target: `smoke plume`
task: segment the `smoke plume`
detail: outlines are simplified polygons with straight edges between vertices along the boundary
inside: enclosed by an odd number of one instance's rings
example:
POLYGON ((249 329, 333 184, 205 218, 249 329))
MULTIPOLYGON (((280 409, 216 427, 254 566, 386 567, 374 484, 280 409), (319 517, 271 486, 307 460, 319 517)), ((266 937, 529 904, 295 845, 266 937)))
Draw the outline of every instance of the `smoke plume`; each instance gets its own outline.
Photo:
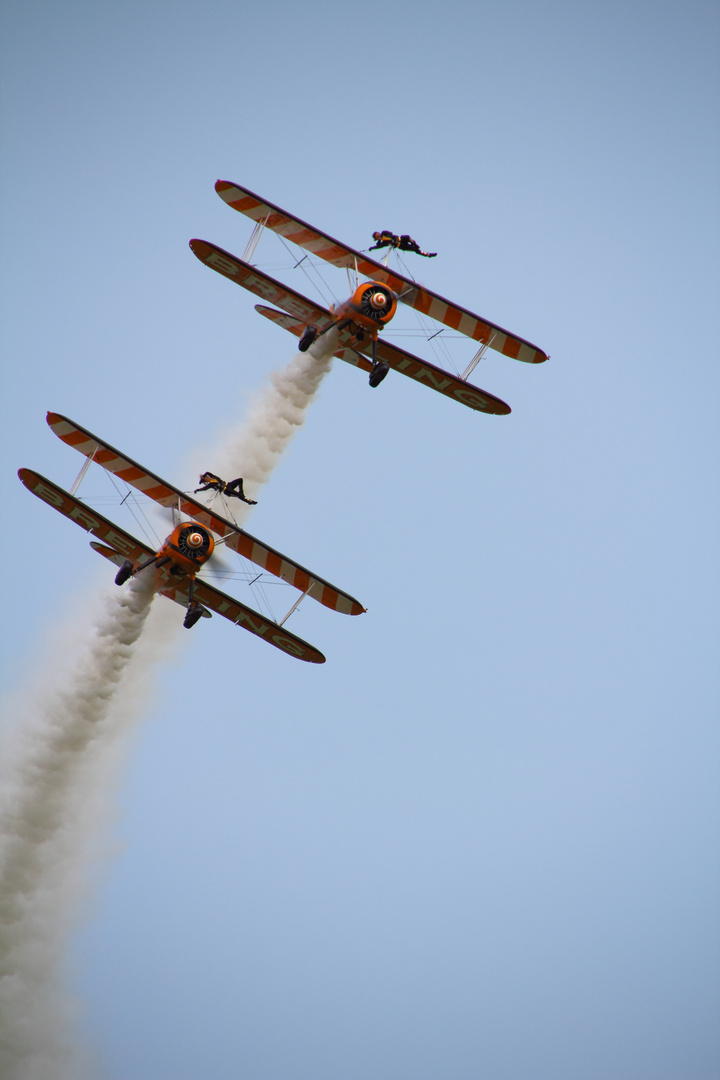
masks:
POLYGON ((98 793, 97 785, 119 733, 107 722, 110 705, 139 638, 153 597, 152 574, 134 579, 127 590, 106 599, 106 606, 73 670, 46 687, 41 697, 28 707, 5 765, 6 778, 0 796, 0 1073, 7 1080, 45 1080, 76 1077, 78 1064, 65 1037, 70 1003, 56 986, 74 908, 79 900, 78 868, 88 843, 98 793))
MULTIPOLYGON (((63 961, 86 887, 85 872, 98 824, 107 814, 111 778, 121 759, 125 735, 137 720, 148 691, 151 670, 168 646, 176 647, 182 617, 178 608, 162 603, 153 610, 140 650, 136 648, 153 600, 153 573, 147 572, 104 600, 102 613, 90 619, 91 635, 70 648, 64 628, 55 657, 45 664, 45 687, 38 693, 22 692, 15 696, 13 742, 3 756, 3 778, 0 784, 0 1076, 5 1080, 77 1080, 93 1071, 72 1039, 75 1007, 63 983, 63 961), (75 656, 74 668, 67 670, 67 655, 75 656)), ((286 367, 271 374, 271 384, 260 393, 245 422, 226 432, 203 460, 210 460, 227 475, 244 475, 247 493, 252 496, 268 479, 299 428, 332 361, 332 335, 325 336, 322 347, 295 356, 286 367)))
MULTIPOLYGON (((335 331, 331 331, 314 344, 307 353, 299 353, 282 369, 271 373, 270 383, 257 397, 242 427, 232 427, 221 434, 217 442, 194 453, 190 465, 198 472, 210 462, 227 478, 243 475, 245 491, 251 498, 266 483, 296 433, 304 423, 307 410, 314 399, 324 377, 331 369, 333 358, 332 352, 337 343, 335 331)), ((238 520, 244 521, 250 509, 247 505, 233 501, 233 510, 238 520)))

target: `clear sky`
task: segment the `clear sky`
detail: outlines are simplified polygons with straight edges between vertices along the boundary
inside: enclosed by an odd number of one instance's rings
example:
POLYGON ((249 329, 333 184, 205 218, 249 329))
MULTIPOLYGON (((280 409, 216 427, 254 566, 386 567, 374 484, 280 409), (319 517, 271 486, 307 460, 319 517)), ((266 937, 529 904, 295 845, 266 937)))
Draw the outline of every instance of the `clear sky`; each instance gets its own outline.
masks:
POLYGON ((153 695, 133 705, 135 736, 104 804, 113 819, 97 841, 106 854, 77 916, 66 978, 96 1080, 478 1080, 710 1080, 720 1073, 718 930, 718 375, 720 14, 711 2, 338 3, 8 1, 2 15, 2 487, 5 522, 3 682, 19 691, 72 658, 73 639, 47 661, 46 636, 77 620, 113 576, 80 532, 29 495, 14 474, 26 465, 70 487, 81 461, 45 427, 46 409, 65 413, 183 489, 196 484, 189 456, 228 427, 241 427, 253 397, 295 353, 291 336, 254 314, 252 297, 200 265, 187 246, 197 236, 241 255, 252 227, 214 194, 216 178, 236 181, 358 248, 379 228, 411 233, 438 258, 413 266, 431 288, 542 346, 552 358, 536 368, 491 355, 472 379, 513 406, 510 417, 483 417, 392 374, 377 390, 339 360, 246 524, 256 534, 360 598, 368 614, 348 619, 307 601, 289 625, 328 656, 324 667, 300 664, 216 618, 173 640, 172 659, 155 662, 153 695))

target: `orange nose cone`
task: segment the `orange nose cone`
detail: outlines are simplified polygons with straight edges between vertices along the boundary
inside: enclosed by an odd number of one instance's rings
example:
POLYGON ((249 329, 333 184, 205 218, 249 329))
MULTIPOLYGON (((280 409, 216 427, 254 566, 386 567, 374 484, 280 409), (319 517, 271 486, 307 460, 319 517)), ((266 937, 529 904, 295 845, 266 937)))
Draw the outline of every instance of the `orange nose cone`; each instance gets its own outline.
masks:
POLYGON ((377 292, 372 295, 371 300, 371 304, 374 308, 379 310, 383 308, 387 302, 387 296, 381 292, 377 292))
POLYGON ((202 546, 204 538, 200 533, 194 532, 187 537, 186 542, 189 548, 196 549, 202 546))

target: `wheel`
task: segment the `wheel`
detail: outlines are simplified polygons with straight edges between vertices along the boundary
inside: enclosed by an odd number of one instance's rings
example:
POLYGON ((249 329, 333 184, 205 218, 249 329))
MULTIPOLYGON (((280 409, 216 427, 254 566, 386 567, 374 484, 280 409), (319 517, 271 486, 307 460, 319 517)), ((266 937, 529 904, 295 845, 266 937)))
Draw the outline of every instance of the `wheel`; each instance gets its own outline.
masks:
POLYGON ((193 604, 187 611, 183 623, 184 628, 190 629, 198 622, 205 612, 205 608, 199 604, 193 604))
POLYGON ((369 376, 369 385, 374 388, 378 386, 386 376, 389 370, 389 365, 386 363, 381 361, 374 366, 369 376))
POLYGON ((115 584, 119 586, 123 585, 132 575, 134 565, 131 560, 126 559, 123 563, 115 577, 115 584))
POLYGON ((314 342, 317 336, 317 328, 310 326, 305 329, 299 341, 298 348, 300 352, 306 352, 314 342))

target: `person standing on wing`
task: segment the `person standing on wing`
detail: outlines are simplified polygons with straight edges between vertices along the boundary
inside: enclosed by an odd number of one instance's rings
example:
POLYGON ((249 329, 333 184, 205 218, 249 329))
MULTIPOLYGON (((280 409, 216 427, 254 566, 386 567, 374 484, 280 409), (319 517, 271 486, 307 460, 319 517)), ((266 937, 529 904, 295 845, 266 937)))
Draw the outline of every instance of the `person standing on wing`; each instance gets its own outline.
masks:
POLYGON ((399 236, 386 230, 381 232, 373 232, 373 239, 377 242, 367 250, 370 251, 389 246, 404 251, 415 253, 425 257, 436 257, 437 253, 429 253, 422 251, 416 241, 407 234, 403 234, 399 236))
POLYGON ((194 493, 204 492, 211 489, 228 497, 236 497, 249 505, 256 505, 258 501, 247 498, 244 493, 243 484, 243 478, 237 478, 229 482, 225 482, 220 478, 210 472, 205 472, 199 477, 201 486, 194 491, 194 493))

